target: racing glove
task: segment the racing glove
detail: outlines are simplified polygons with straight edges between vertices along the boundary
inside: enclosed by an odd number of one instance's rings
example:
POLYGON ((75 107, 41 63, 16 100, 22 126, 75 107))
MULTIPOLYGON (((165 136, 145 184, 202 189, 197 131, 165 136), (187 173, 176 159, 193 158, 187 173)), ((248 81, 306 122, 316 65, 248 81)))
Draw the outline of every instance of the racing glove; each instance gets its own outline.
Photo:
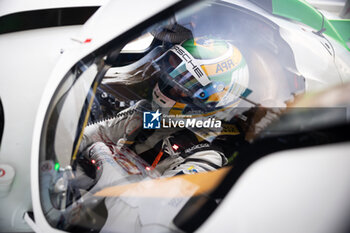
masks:
POLYGON ((110 119, 106 119, 88 126, 84 130, 82 141, 80 145, 80 151, 82 151, 88 147, 95 142, 103 142, 108 145, 116 145, 119 140, 123 138, 125 144, 132 144, 135 138, 142 128, 142 119, 144 111, 149 111, 151 107, 150 103, 146 100, 139 100, 135 105, 128 108, 120 112, 114 117, 110 119))

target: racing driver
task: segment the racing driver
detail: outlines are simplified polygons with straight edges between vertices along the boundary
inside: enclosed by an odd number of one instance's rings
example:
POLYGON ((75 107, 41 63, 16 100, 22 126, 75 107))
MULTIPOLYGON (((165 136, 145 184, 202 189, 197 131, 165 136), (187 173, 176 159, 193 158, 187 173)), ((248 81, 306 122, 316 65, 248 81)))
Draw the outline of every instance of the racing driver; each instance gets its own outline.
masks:
MULTIPOLYGON (((140 167, 133 161, 120 157, 121 147, 127 147, 129 152, 137 154, 151 166, 144 165, 148 169, 154 169, 162 176, 172 176, 182 174, 189 174, 215 170, 227 164, 227 157, 215 138, 221 134, 223 127, 217 129, 181 128, 177 127, 169 128, 143 129, 143 112, 151 112, 154 119, 159 121, 162 116, 173 116, 172 121, 181 118, 188 118, 198 120, 213 118, 220 120, 224 120, 240 102, 240 98, 246 91, 249 81, 248 67, 240 50, 227 41, 205 37, 206 38, 189 39, 179 44, 174 45, 164 53, 152 62, 153 74, 157 81, 153 88, 151 100, 140 100, 134 105, 120 112, 114 118, 93 124, 85 128, 80 150, 89 159, 99 160, 111 156, 129 174, 137 174, 140 167)), ((109 177, 107 183, 112 182, 109 177)))

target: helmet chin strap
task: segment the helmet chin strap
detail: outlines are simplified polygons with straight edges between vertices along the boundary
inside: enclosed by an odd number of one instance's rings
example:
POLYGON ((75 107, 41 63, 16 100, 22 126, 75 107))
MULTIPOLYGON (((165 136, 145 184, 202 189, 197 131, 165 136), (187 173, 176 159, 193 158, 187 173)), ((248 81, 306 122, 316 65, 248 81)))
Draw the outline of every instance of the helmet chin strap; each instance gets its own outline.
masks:
POLYGON ((168 114, 171 108, 175 105, 176 101, 173 100, 166 96, 161 92, 157 83, 154 88, 152 94, 152 109, 155 111, 159 109, 161 113, 166 114, 168 114))
POLYGON ((159 106, 159 104, 154 101, 152 101, 152 111, 154 111, 161 110, 159 111, 163 114, 169 114, 171 108, 166 108, 159 106))

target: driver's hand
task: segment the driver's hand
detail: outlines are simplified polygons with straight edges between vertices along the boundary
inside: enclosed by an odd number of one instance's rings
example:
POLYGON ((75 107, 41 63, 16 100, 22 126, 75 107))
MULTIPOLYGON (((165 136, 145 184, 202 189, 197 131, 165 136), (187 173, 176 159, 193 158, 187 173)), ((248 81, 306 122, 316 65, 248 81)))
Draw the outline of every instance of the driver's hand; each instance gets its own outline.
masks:
POLYGON ((108 119, 102 121, 88 126, 84 129, 84 133, 80 147, 80 151, 84 150, 95 142, 103 142, 106 144, 111 144, 116 145, 121 138, 126 139, 126 143, 132 144, 135 138, 142 128, 142 119, 144 111, 149 111, 151 107, 150 103, 146 100, 139 100, 135 105, 128 108, 118 113, 114 118, 108 119))
POLYGON ((244 114, 247 118, 248 118, 246 122, 243 122, 241 126, 243 129, 245 133, 245 138, 248 142, 252 142, 257 136, 260 132, 268 126, 274 121, 278 120, 280 116, 286 108, 280 108, 278 107, 274 108, 270 108, 259 106, 258 107, 250 109, 249 111, 244 114))

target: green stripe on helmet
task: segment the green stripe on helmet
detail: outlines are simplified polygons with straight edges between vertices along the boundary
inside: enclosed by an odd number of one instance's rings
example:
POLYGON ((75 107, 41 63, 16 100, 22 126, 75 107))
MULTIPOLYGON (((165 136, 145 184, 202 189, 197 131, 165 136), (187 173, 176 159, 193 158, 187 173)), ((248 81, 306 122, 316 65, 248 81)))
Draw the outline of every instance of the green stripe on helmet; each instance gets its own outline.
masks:
POLYGON ((200 60, 203 59, 214 59, 219 57, 225 54, 229 48, 227 42, 220 40, 206 39, 201 38, 197 39, 192 39, 185 41, 182 45, 193 57, 200 60))

